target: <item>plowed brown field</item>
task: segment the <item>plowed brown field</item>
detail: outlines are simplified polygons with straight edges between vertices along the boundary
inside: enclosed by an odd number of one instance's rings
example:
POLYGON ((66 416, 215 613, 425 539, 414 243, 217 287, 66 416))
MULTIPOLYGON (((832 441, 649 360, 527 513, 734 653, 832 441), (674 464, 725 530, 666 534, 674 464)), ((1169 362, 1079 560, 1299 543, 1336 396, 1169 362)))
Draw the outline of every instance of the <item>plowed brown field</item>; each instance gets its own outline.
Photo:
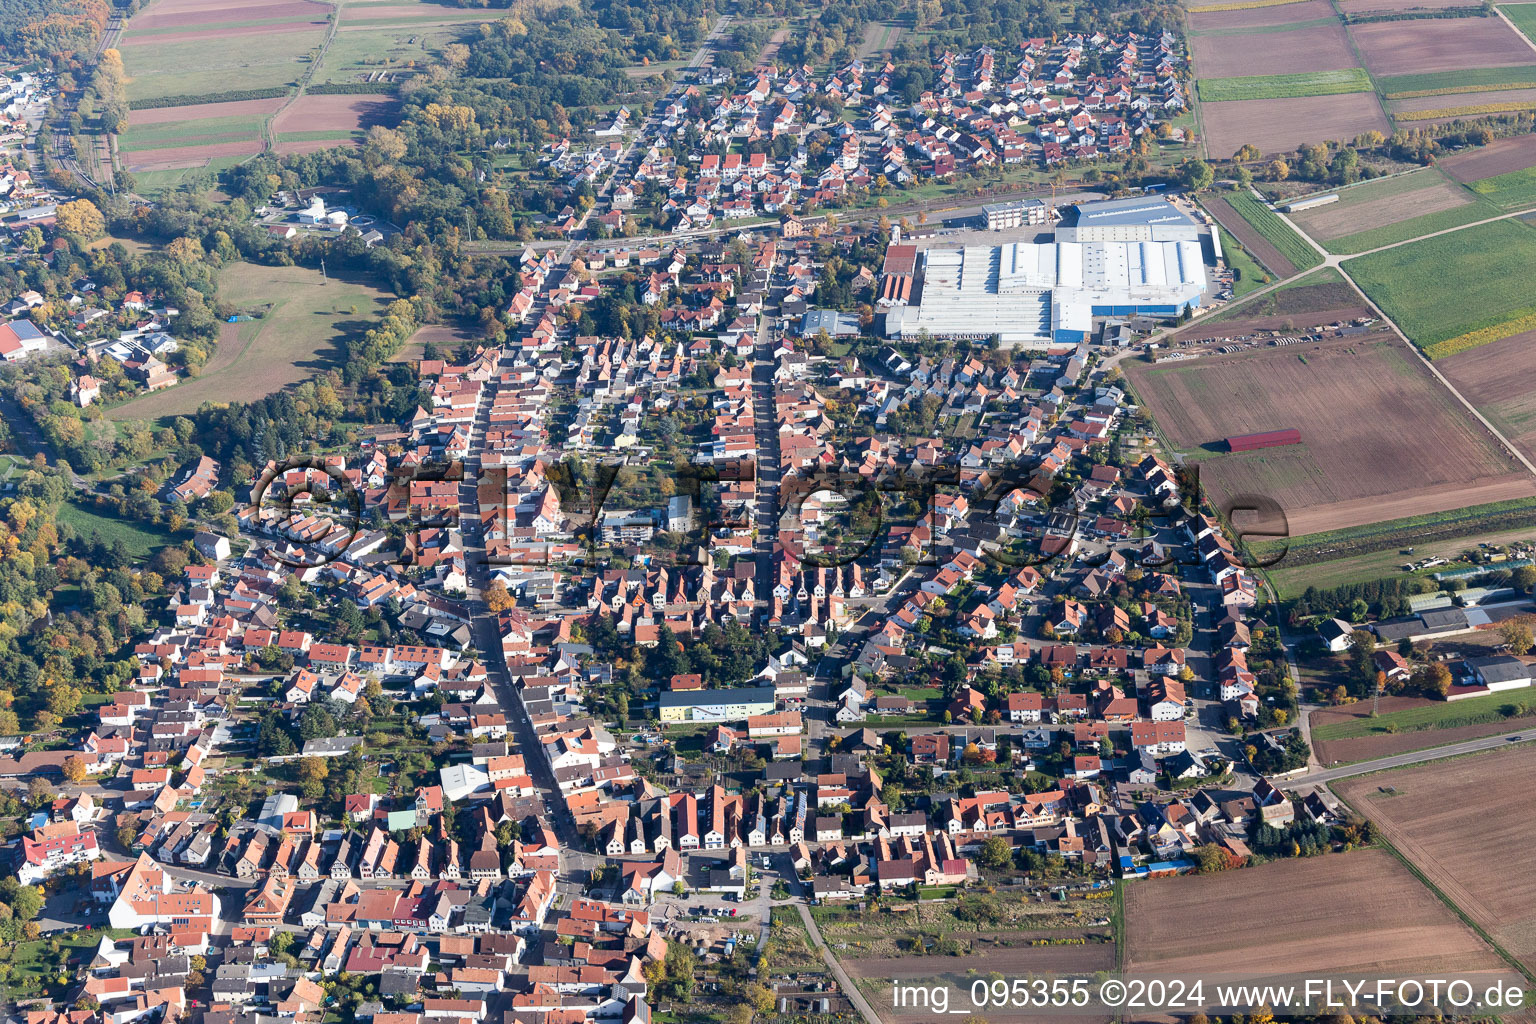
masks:
POLYGON ((1500 18, 1428 19, 1369 23, 1352 26, 1349 31, 1359 47, 1369 69, 1374 75, 1385 76, 1528 64, 1535 56, 1523 38, 1500 18))
POLYGON ((1271 975, 1306 973, 1322 976, 1356 972, 1407 978, 1424 971, 1498 970, 1504 962, 1390 854, 1374 849, 1302 859, 1276 861, 1259 867, 1216 874, 1135 881, 1125 886, 1126 969, 1184 978, 1240 971, 1271 975))
MULTIPOLYGON (((1209 154, 1217 158, 1228 158, 1245 144, 1255 145, 1264 154, 1289 153, 1302 143, 1347 140, 1369 130, 1391 131, 1374 93, 1355 93, 1343 95, 1276 99, 1231 101, 1203 104, 1201 108, 1209 154)), ((1268 33, 1254 38, 1268 38, 1268 33)))
POLYGON ((1378 825, 1384 836, 1444 894, 1500 945, 1529 969, 1536 969, 1536 847, 1530 842, 1530 818, 1519 809, 1529 807, 1531 793, 1536 790, 1536 749, 1528 745, 1479 755, 1409 767, 1337 784, 1336 790, 1378 825))
POLYGON ((1292 74, 1354 67, 1358 63, 1351 52, 1341 23, 1290 30, 1220 37, 1194 37, 1191 41, 1191 51, 1196 72, 1204 79, 1277 74, 1292 74))
POLYGON ((1165 364, 1128 363, 1124 368, 1139 397, 1176 449, 1197 453, 1203 483, 1219 506, 1242 494, 1269 496, 1285 510, 1293 536, 1386 520, 1392 518, 1536 493, 1536 483, 1498 446, 1396 336, 1378 335, 1311 344, 1267 348, 1165 364), (1300 428, 1303 444, 1241 453, 1217 454, 1224 437, 1287 427, 1300 428))

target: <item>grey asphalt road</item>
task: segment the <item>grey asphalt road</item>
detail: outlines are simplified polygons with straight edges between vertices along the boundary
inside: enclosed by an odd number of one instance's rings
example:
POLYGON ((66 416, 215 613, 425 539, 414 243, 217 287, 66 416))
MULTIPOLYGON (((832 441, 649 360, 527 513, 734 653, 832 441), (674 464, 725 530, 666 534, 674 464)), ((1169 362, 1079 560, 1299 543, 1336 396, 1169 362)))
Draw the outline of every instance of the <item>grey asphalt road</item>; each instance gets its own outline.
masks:
POLYGON ((1289 789, 1318 786, 1340 779, 1481 751, 1502 748, 1516 742, 1536 742, 1536 729, 1530 728, 1524 731, 1508 733, 1410 752, 1311 773, 1279 783, 1280 788, 1289 789))

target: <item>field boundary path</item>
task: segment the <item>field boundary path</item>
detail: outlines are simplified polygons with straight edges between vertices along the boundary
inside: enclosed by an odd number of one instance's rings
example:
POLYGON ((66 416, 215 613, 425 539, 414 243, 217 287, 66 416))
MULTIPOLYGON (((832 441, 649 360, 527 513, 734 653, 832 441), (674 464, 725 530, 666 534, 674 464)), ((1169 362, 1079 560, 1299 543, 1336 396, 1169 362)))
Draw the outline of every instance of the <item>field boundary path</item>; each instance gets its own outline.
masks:
POLYGON ((812 915, 803 901, 796 901, 796 908, 813 944, 820 952, 824 961, 832 972, 846 995, 853 1004, 867 1024, 882 1024, 878 1015, 826 944, 812 915))
POLYGON ((277 141, 274 129, 276 120, 304 95, 317 70, 321 67, 340 27, 344 5, 338 0, 333 0, 330 4, 333 10, 326 34, 319 46, 317 54, 300 77, 296 86, 283 104, 263 121, 261 129, 263 152, 275 152, 277 141))

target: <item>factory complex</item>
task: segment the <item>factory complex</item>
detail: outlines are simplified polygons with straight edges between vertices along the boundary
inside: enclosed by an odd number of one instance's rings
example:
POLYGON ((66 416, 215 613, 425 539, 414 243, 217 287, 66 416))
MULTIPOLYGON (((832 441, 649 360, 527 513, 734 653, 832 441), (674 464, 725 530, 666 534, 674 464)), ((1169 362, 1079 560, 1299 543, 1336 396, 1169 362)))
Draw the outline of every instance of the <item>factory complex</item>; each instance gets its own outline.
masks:
POLYGON ((1042 347, 1080 342, 1091 333, 1093 316, 1153 315, 1172 316, 1200 306, 1207 287, 1205 263, 1196 222, 1163 199, 1138 199, 1083 204, 1067 211, 1052 240, 955 247, 930 246, 918 256, 910 246, 901 246, 900 259, 887 258, 885 273, 888 279, 919 264, 915 282, 886 280, 880 288, 886 312, 886 334, 891 337, 998 338, 1004 344, 1042 347), (898 297, 915 296, 903 303, 898 297))

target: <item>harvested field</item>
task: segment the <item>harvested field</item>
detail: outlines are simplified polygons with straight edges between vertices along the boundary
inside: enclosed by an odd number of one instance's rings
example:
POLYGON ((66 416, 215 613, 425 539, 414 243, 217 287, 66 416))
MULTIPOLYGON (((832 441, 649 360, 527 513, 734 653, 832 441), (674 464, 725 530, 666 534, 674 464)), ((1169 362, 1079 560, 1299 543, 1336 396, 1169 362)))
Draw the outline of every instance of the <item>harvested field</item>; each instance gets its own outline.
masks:
POLYGON ((357 21, 378 20, 410 21, 416 20, 457 21, 487 20, 488 14, 482 10, 466 10, 427 4, 350 4, 345 7, 344 21, 349 23, 357 21))
POLYGON ((328 5, 308 0, 278 0, 268 3, 236 4, 205 0, 158 0, 133 17, 131 27, 136 32, 263 19, 322 20, 331 9, 328 5))
POLYGON ((1457 181, 1468 183, 1536 166, 1536 135, 1524 135, 1497 140, 1483 147, 1449 155, 1438 162, 1438 167, 1457 181))
POLYGON ((142 46, 159 46, 177 43, 261 35, 276 32, 285 33, 319 31, 325 29, 326 21, 295 21, 229 26, 216 26, 148 35, 135 35, 126 39, 120 46, 126 60, 132 57, 136 48, 142 46))
MULTIPOLYGON (((891 982, 899 978, 905 984, 945 985, 949 990, 951 1010, 969 1005, 971 986, 978 977, 997 976, 1012 978, 1091 975, 1095 972, 1114 969, 1116 949, 1112 942, 1077 946, 1016 947, 959 957, 945 956, 920 956, 842 960, 842 964, 886 1024, 931 1024, 936 1018, 934 1011, 922 1012, 920 1007, 896 1007, 893 1003, 891 982)), ((1013 1010, 990 1007, 985 1012, 986 1020, 1006 1024, 1040 1024, 1049 1020, 1038 1009, 1024 1008, 1013 1010)), ((1082 1023, 1093 1018, 1076 1017, 1072 1019, 1082 1023)))
POLYGON ((1527 804, 1536 782, 1536 748, 1525 745, 1469 757, 1414 766, 1336 784, 1337 791, 1376 824, 1383 835, 1464 913, 1529 970, 1536 969, 1536 849, 1530 842, 1527 816, 1509 811, 1527 804), (1475 854, 1468 846, 1468 837, 1476 836, 1475 854))
POLYGON ((1203 105, 1202 110, 1208 152, 1214 158, 1228 158, 1245 144, 1252 144, 1265 154, 1286 153, 1294 150, 1300 143, 1347 139, 1369 130, 1391 131, 1375 94, 1357 93, 1337 96, 1238 101, 1203 105))
POLYGON ((1225 198, 1213 197, 1203 203, 1207 209, 1229 233, 1233 234, 1266 268, 1279 277, 1286 277, 1296 272, 1296 266, 1273 244, 1234 210, 1225 198))
POLYGON ((1506 966, 1489 947, 1389 853, 1374 849, 1318 857, 1282 860, 1246 870, 1139 881, 1125 886, 1126 969, 1188 978, 1231 971, 1252 963, 1269 975, 1304 973, 1320 976, 1359 972, 1407 978, 1429 971, 1497 970, 1506 966))
MULTIPOLYGON (((1204 483, 1220 508, 1238 495, 1271 495, 1287 513, 1292 537, 1535 493, 1536 485, 1395 336, 1379 334, 1369 337, 1254 350, 1166 364, 1129 363, 1124 367, 1136 393, 1174 447, 1197 457, 1204 483), (1292 426, 1302 429, 1302 445, 1218 455, 1216 446, 1224 437, 1292 426)), ((1242 322, 1223 325, 1237 334, 1242 322)))
POLYGON ((1373 75, 1386 76, 1496 66, 1530 64, 1536 56, 1524 38, 1499 18, 1461 18, 1378 22, 1352 26, 1349 30, 1373 75))
POLYGON ((377 124, 392 123, 398 108, 398 101, 391 97, 379 94, 345 94, 341 95, 303 95, 274 119, 272 127, 275 133, 331 131, 350 132, 377 124))
POLYGON ((1505 338, 1450 357, 1439 364, 1444 374, 1469 401, 1529 457, 1536 456, 1536 389, 1510 385, 1516 381, 1530 381, 1536 373, 1536 330, 1505 338))
POLYGON ((1191 12, 1186 14, 1191 28, 1195 34, 1233 29, 1266 27, 1325 19, 1336 17, 1330 5, 1324 0, 1305 0, 1305 2, 1235 11, 1217 12, 1191 12))
POLYGON ((1337 203, 1290 215, 1301 227, 1319 241, 1334 239, 1470 204, 1474 201, 1464 188, 1448 181, 1436 174, 1420 175, 1415 174, 1404 180, 1422 180, 1423 184, 1410 190, 1393 189, 1375 197, 1349 203, 1337 203))
POLYGON ((1355 67, 1357 62, 1350 49, 1341 24, 1317 26, 1288 31, 1211 38, 1196 36, 1191 41, 1191 51, 1195 68, 1200 79, 1327 71, 1355 67))
POLYGON ((145 109, 132 111, 129 116, 129 130, 167 123, 179 123, 218 118, 252 116, 262 116, 276 112, 286 102, 282 96, 271 98, 145 109))
POLYGON ((871 21, 865 28, 861 42, 857 50, 857 57, 866 58, 873 56, 888 54, 893 50, 902 30, 901 25, 871 21))
POLYGON ((254 155, 262 151, 262 142, 258 139, 245 140, 199 145, 124 152, 123 157, 130 171, 169 169, 202 166, 211 159, 254 155))

